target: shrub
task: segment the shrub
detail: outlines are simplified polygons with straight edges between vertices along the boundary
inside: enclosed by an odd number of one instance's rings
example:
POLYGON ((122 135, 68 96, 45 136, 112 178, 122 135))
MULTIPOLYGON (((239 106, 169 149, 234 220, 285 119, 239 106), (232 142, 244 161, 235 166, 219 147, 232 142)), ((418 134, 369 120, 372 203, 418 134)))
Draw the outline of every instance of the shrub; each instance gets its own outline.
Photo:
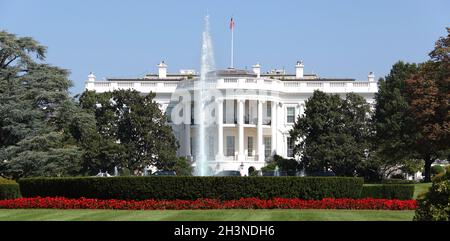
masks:
POLYGON ((272 159, 267 162, 266 166, 265 166, 261 168, 261 172, 262 172, 264 177, 264 175, 272 175, 276 168, 277 167, 278 167, 278 171, 280 176, 296 176, 298 167, 299 167, 299 163, 294 159, 290 159, 282 158, 284 157, 278 155, 274 155, 272 159))
POLYGON ((418 207, 414 216, 414 220, 419 221, 450 221, 450 172, 447 172, 439 178, 434 179, 431 187, 424 197, 418 200, 418 207))
POLYGON ((20 197, 20 190, 19 186, 15 181, 3 178, 0 177, 0 200, 7 199, 14 199, 20 197))
POLYGON ((224 200, 230 200, 251 197, 266 199, 278 197, 285 198, 319 199, 326 198, 358 198, 363 184, 363 178, 341 177, 210 177, 151 176, 147 177, 110 177, 106 178, 96 177, 50 178, 28 178, 19 180, 21 190, 23 197, 58 197, 77 198, 84 197, 89 198, 135 200, 154 199, 164 199, 171 200, 175 199, 192 200, 203 198, 212 198, 224 200))
POLYGON ((252 168, 251 166, 248 170, 249 174, 249 176, 257 176, 259 175, 259 171, 257 170, 256 169, 256 168, 252 166, 252 168))
POLYGON ((276 163, 272 161, 273 162, 268 162, 267 165, 261 168, 261 172, 264 172, 262 173, 267 172, 273 171, 275 170, 277 165, 276 163))
POLYGON ((362 189, 360 197, 363 198, 372 198, 391 199, 408 200, 413 198, 414 190, 414 185, 402 184, 373 184, 369 185, 364 185, 362 189))
POLYGON ((432 175, 437 175, 445 173, 445 168, 443 166, 439 165, 435 165, 433 166, 432 166, 430 171, 432 175))
POLYGON ((392 178, 390 179, 385 179, 381 181, 381 183, 386 184, 413 184, 417 183, 417 182, 413 180, 397 179, 392 178))

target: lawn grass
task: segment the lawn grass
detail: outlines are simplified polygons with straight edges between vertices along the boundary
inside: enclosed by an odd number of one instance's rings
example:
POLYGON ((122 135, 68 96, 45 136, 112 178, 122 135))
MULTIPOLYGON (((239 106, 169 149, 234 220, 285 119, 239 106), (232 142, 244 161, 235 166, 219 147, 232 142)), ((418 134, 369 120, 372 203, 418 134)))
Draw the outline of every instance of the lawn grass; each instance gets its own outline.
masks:
POLYGON ((415 185, 415 189, 413 197, 413 199, 417 199, 419 196, 420 195, 425 193, 428 192, 430 187, 431 187, 432 183, 416 183, 418 184, 413 184, 415 185))
POLYGON ((47 209, 0 209, 0 221, 86 221, 411 221, 414 215, 414 211, 410 210, 406 211, 375 210, 290 210, 282 209, 260 210, 159 210, 69 210, 47 209))

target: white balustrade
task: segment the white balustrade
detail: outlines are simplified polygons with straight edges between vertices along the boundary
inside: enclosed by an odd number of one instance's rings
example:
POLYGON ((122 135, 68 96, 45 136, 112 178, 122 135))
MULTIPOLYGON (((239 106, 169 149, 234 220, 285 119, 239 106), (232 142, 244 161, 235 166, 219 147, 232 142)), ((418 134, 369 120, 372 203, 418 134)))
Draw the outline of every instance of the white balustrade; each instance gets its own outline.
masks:
MULTIPOLYGON (((281 81, 276 79, 262 78, 236 78, 220 78, 216 80, 209 81, 206 85, 208 88, 217 89, 243 89, 274 90, 290 93, 311 93, 315 90, 320 90, 326 92, 342 92, 371 93, 377 92, 378 87, 377 82, 357 81, 281 81)), ((143 92, 151 92, 172 93, 178 88, 186 88, 190 89, 194 87, 194 82, 166 81, 162 80, 148 81, 102 81, 86 82, 86 89, 101 92, 112 91, 116 89, 134 89, 143 92)))

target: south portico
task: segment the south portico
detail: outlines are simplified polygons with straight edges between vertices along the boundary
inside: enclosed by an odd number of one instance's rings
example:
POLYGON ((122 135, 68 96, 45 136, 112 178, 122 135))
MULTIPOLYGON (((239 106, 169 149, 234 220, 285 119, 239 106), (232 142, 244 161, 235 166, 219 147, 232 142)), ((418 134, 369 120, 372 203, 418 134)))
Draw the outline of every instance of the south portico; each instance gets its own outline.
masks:
MULTIPOLYGON (((206 142, 209 147, 208 159, 211 170, 215 173, 224 170, 237 170, 241 171, 243 175, 248 175, 248 170, 251 166, 257 171, 266 164, 267 159, 277 153, 287 157, 287 151, 282 151, 284 142, 279 140, 283 139, 286 133, 277 127, 277 123, 284 124, 284 118, 279 118, 279 112, 283 112, 283 105, 278 97, 269 96, 262 96, 258 98, 250 98, 244 95, 240 96, 233 95, 219 98, 214 101, 215 106, 214 113, 215 121, 214 125, 210 125, 207 130, 213 135, 208 136, 206 142)), ((197 125, 191 117, 192 112, 191 109, 193 105, 188 103, 184 103, 183 116, 183 120, 189 121, 184 124, 183 139, 184 153, 181 154, 191 159, 195 164, 196 158, 196 147, 197 125)), ((295 110, 291 115, 295 117, 295 110)))

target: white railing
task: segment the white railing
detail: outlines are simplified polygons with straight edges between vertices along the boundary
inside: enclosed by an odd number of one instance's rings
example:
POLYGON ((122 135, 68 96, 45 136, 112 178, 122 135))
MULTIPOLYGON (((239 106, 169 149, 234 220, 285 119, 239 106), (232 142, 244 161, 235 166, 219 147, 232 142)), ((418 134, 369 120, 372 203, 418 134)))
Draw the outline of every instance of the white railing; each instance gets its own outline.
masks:
MULTIPOLYGON (((276 79, 250 78, 223 78, 207 82, 206 87, 216 89, 254 89, 272 91, 277 91, 289 93, 311 93, 315 90, 320 90, 328 93, 339 92, 374 93, 378 91, 377 82, 357 81, 281 81, 276 79)), ((191 81, 166 81, 162 80, 148 81, 98 81, 86 82, 86 89, 91 90, 95 90, 99 92, 105 92, 117 89, 134 89, 140 92, 146 93, 150 92, 173 93, 177 88, 190 89, 195 88, 196 84, 195 80, 191 81)))
POLYGON ((258 159, 254 156, 245 156, 245 161, 255 161, 258 159))
POLYGON ((344 82, 330 82, 330 87, 335 88, 339 88, 346 87, 346 83, 344 82))
POLYGON ((284 87, 300 87, 300 82, 296 81, 292 82, 288 81, 290 82, 284 82, 284 87))
POLYGON ((177 87, 178 86, 178 82, 174 82, 173 81, 169 82, 164 82, 164 86, 167 87, 177 87))
POLYGON ((224 156, 223 159, 225 161, 236 161, 237 160, 237 156, 224 156))
POLYGON ((369 87, 369 82, 353 82, 353 87, 369 87))
POLYGON ((238 78, 224 78, 224 83, 237 83, 238 82, 238 78))
POLYGON ((325 83, 321 82, 306 82, 306 87, 318 88, 323 87, 323 84, 325 83))
POLYGON ((117 84, 118 88, 133 88, 134 85, 133 82, 120 82, 117 84))
POLYGON ((141 82, 141 87, 147 88, 150 87, 156 87, 157 85, 157 83, 155 82, 141 82))

